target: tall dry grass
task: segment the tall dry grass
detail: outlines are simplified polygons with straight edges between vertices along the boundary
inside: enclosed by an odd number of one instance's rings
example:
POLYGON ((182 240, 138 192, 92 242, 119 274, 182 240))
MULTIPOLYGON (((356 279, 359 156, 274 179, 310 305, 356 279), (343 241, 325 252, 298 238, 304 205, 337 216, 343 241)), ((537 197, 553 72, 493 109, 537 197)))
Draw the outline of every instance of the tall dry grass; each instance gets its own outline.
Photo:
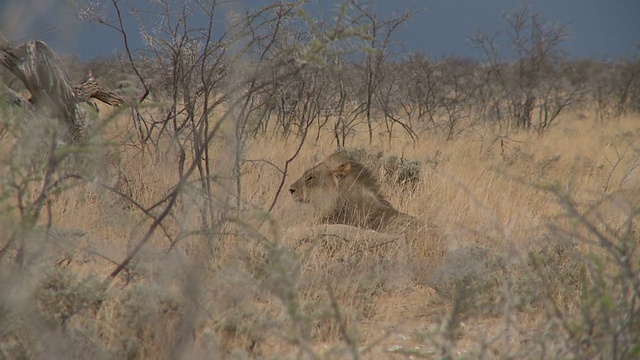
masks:
MULTIPOLYGON (((400 211, 411 214, 440 231, 450 252, 468 264, 456 264, 454 255, 426 271, 416 272, 391 250, 380 254, 338 238, 321 237, 306 243, 293 230, 311 224, 313 214, 303 205, 294 203, 284 188, 271 214, 265 211, 274 199, 282 175, 279 170, 298 146, 293 139, 254 139, 247 144, 241 178, 243 208, 234 210, 232 223, 221 224, 214 235, 189 232, 198 227, 201 193, 189 188, 181 196, 175 211, 135 260, 115 281, 103 281, 143 234, 151 220, 122 196, 97 185, 104 183, 145 207, 165 196, 177 180, 177 154, 136 147, 126 115, 113 120, 101 136, 110 142, 96 148, 92 159, 96 182, 81 182, 57 194, 50 202, 50 216, 57 230, 56 240, 42 247, 29 277, 12 266, 12 249, 2 259, 2 299, 0 339, 2 354, 11 357, 80 357, 96 353, 106 358, 314 357, 459 356, 484 353, 498 357, 524 355, 537 340, 562 347, 561 340, 545 339, 549 306, 525 284, 538 284, 529 272, 536 268, 559 273, 547 283, 548 295, 568 314, 580 311, 580 285, 572 291, 573 268, 583 266, 565 252, 606 254, 596 243, 578 242, 572 247, 558 245, 562 228, 590 237, 576 217, 567 216, 566 199, 605 232, 616 233, 640 204, 640 121, 634 113, 614 123, 595 122, 567 114, 556 127, 541 135, 529 132, 500 134, 488 129, 472 129, 452 141, 425 133, 416 144, 400 136, 389 143, 386 136, 369 145, 365 129, 350 140, 351 147, 420 161, 423 175, 414 189, 384 181, 383 188, 390 202, 400 211), (485 269, 464 288, 448 273, 471 263, 479 263, 485 269), (165 232, 181 239, 173 245, 165 232), (553 281, 565 282, 565 287, 553 286, 553 281)), ((230 167, 231 142, 223 133, 211 146, 216 160, 211 166, 220 175, 217 206, 223 207, 234 201, 235 190, 230 167)), ((307 168, 336 150, 328 132, 316 144, 309 139, 289 170, 287 186, 307 168)), ((3 227, 12 229, 18 216, 11 208, 0 215, 3 227)), ((7 164, 14 138, 5 135, 1 159, 7 164)), ((9 240, 2 236, 1 247, 9 240)))

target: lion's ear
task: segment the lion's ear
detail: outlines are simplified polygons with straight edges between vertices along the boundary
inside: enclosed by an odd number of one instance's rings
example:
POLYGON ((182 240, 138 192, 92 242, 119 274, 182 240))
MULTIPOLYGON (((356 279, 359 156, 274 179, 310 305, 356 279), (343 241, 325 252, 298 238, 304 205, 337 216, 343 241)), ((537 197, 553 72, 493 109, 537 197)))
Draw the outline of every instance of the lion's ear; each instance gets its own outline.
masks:
POLYGON ((350 162, 345 162, 345 163, 335 168, 333 171, 334 174, 341 178, 345 177, 347 175, 351 168, 351 166, 350 162))

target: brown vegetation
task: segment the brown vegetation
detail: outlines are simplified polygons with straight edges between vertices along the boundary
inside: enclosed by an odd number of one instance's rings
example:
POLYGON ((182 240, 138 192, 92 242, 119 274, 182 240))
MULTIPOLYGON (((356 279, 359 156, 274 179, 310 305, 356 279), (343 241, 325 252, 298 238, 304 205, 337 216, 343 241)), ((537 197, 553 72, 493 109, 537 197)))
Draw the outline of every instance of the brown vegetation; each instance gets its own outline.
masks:
MULTIPOLYGON (((488 65, 453 59, 434 61, 417 55, 401 61, 388 60, 384 46, 367 49, 364 62, 333 51, 348 48, 350 38, 370 40, 385 32, 388 37, 404 18, 382 22, 365 7, 343 6, 336 24, 310 23, 295 3, 279 2, 229 18, 231 31, 219 34, 212 28, 189 29, 189 12, 172 13, 172 7, 151 1, 145 15, 160 17, 151 30, 143 29, 149 51, 139 57, 127 52, 124 67, 114 73, 95 73, 100 81, 141 83, 130 87, 132 99, 145 100, 125 112, 101 111, 83 143, 58 143, 59 120, 0 105, 0 228, 0 357, 15 358, 407 358, 636 358, 640 350, 640 295, 638 234, 640 170, 638 95, 638 61, 602 67, 613 98, 606 97, 589 67, 565 61, 553 47, 560 39, 524 11, 513 18, 516 32, 533 30, 533 49, 521 48, 523 57, 511 63, 498 61, 489 37, 478 36, 476 44, 489 53, 488 65), (313 212, 282 194, 293 176, 335 150, 343 150, 309 171, 292 186, 295 199, 317 206, 313 212), (426 235, 407 236, 396 223, 427 224, 426 235)), ((201 13, 212 16, 220 10, 215 2, 199 2, 201 13)), ((121 21, 108 24, 126 34, 121 21)), ((97 13, 95 22, 108 21, 97 13)))

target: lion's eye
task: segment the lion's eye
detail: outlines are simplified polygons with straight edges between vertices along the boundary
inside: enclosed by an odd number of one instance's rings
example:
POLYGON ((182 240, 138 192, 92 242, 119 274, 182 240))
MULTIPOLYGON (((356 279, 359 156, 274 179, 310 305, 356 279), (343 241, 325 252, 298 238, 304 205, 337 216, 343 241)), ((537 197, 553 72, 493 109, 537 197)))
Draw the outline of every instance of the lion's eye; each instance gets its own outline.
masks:
POLYGON ((305 181, 306 183, 307 181, 307 183, 312 181, 314 178, 313 176, 309 176, 305 181))

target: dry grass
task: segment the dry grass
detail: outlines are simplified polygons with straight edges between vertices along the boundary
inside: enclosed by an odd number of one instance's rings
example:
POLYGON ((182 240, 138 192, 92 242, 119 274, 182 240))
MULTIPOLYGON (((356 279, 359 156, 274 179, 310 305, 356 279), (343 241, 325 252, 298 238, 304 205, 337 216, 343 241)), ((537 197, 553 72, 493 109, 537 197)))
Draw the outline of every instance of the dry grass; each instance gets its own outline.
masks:
MULTIPOLYGON (((38 326, 23 324, 45 322, 49 335, 61 330, 66 341, 85 344, 74 355, 99 348, 104 357, 154 358, 245 357, 349 357, 359 353, 366 358, 405 357, 472 356, 486 347, 504 349, 496 357, 523 350, 546 322, 543 308, 530 301, 526 310, 505 310, 505 287, 518 287, 515 277, 527 275, 521 267, 506 275, 487 274, 507 282, 487 290, 467 311, 458 312, 458 300, 437 294, 430 281, 442 259, 418 258, 412 262, 428 264, 419 268, 409 266, 398 242, 376 252, 338 237, 318 237, 304 242, 290 230, 310 223, 312 214, 302 205, 294 203, 284 188, 271 215, 264 212, 273 199, 282 175, 269 162, 281 167, 297 146, 294 140, 252 140, 246 148, 242 180, 243 200, 249 205, 236 216, 242 221, 215 229, 215 235, 187 235, 173 251, 169 239, 158 230, 133 265, 114 282, 101 283, 145 232, 151 221, 128 202, 92 183, 81 183, 57 195, 51 203, 52 220, 58 229, 82 229, 87 233, 76 238, 67 236, 49 247, 38 268, 46 268, 26 289, 18 287, 43 313, 36 322, 19 310, 9 329, 0 329, 1 349, 11 356, 36 354, 53 347, 56 341, 29 335, 38 334, 38 326), (484 303, 502 304, 503 309, 480 310, 484 303), (39 284, 58 284, 43 293, 39 284), (65 314, 65 326, 60 328, 60 314, 65 314), (452 326, 451 316, 461 316, 452 326)), ((488 129, 477 129, 448 142, 436 136, 424 135, 416 145, 400 137, 390 144, 382 140, 368 146, 365 134, 352 139, 351 145, 419 161, 422 165, 422 179, 413 190, 384 182, 384 190, 391 203, 400 211, 411 214, 435 228, 445 237, 449 251, 475 245, 487 250, 486 256, 503 257, 508 265, 524 261, 530 252, 549 248, 550 224, 562 229, 575 223, 547 187, 568 192, 579 209, 603 215, 601 224, 623 224, 634 206, 640 203, 639 149, 640 127, 638 115, 630 115, 614 123, 596 123, 570 115, 543 136, 524 132, 500 136, 488 129), (614 201, 601 202, 610 194, 614 201)), ((160 157, 149 148, 145 153, 129 145, 126 117, 116 120, 103 135, 117 145, 99 149, 94 159, 102 181, 147 207, 165 195, 177 181, 176 155, 169 152, 160 157)), ((198 226, 201 197, 195 189, 187 189, 165 225, 168 234, 185 234, 198 226)), ((212 153, 219 154, 211 166, 221 177, 217 207, 233 200, 233 182, 224 178, 230 176, 229 143, 223 136, 212 144, 212 153)), ((330 134, 323 134, 318 144, 308 143, 290 168, 287 185, 311 165, 335 151, 330 134)), ((567 310, 578 307, 572 299, 559 293, 555 296, 567 310)), ((3 227, 10 228, 17 215, 10 211, 0 215, 3 227)), ((1 275, 14 274, 7 256, 3 258, 1 275)), ((572 265, 556 262, 559 270, 572 265)), ((13 156, 4 150, 0 158, 13 156)), ((578 244, 582 250, 592 245, 578 244)), ((0 237, 2 247, 8 239, 0 237)))

